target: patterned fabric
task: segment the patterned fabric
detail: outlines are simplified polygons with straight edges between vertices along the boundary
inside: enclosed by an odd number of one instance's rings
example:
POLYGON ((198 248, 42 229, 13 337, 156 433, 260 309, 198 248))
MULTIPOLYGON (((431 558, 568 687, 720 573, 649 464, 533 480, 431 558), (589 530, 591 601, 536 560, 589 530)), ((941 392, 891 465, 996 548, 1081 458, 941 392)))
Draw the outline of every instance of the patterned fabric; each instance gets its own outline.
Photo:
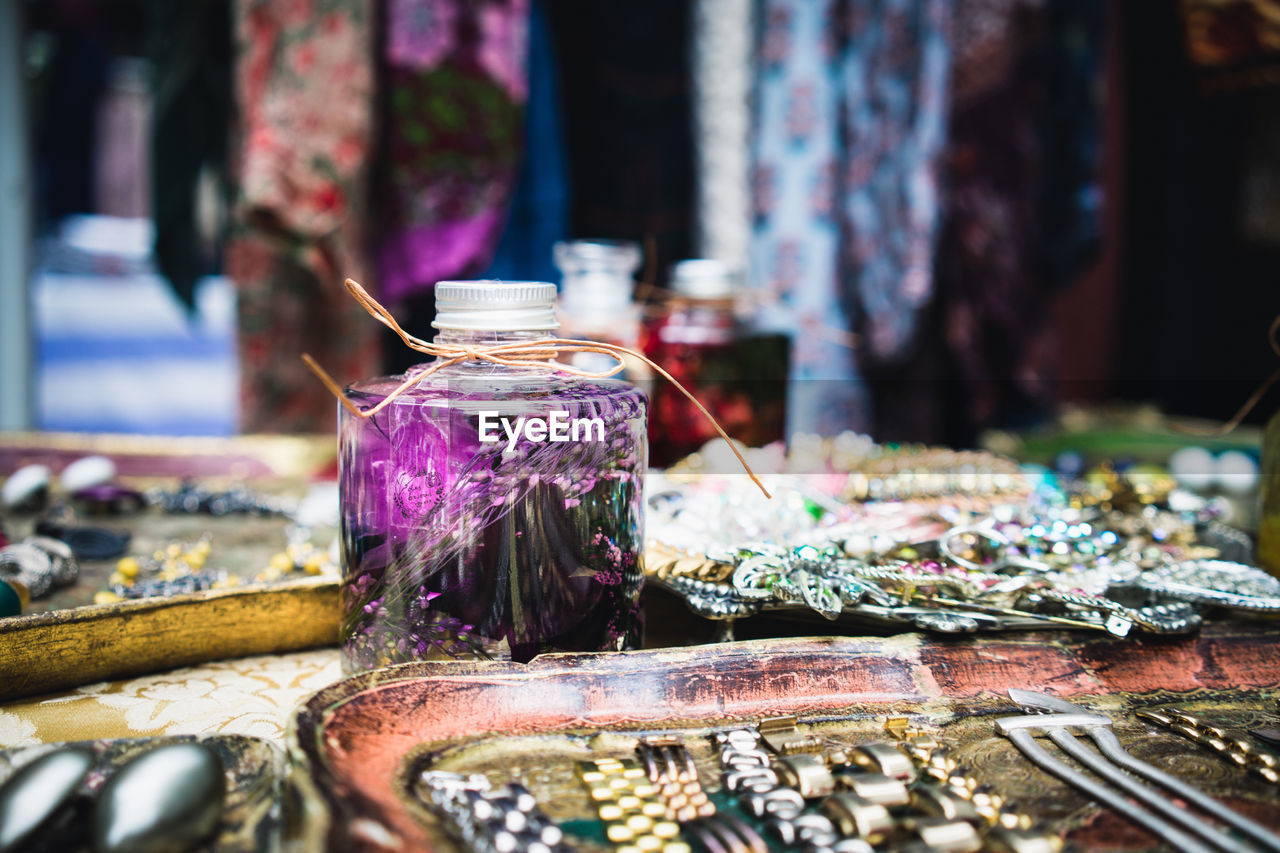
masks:
POLYGON ((325 432, 336 429, 334 401, 298 359, 308 351, 337 376, 352 380, 373 374, 377 367, 377 338, 365 312, 346 294, 341 281, 349 276, 371 285, 362 261, 367 166, 372 135, 373 70, 372 66, 373 0, 237 0, 235 11, 238 46, 236 93, 242 116, 236 172, 240 189, 233 232, 226 247, 227 274, 238 284, 242 389, 241 429, 245 431, 325 432))
POLYGON ((830 434, 847 428, 866 429, 869 417, 858 362, 845 334, 855 327, 862 333, 862 359, 893 360, 912 341, 917 311, 932 293, 931 265, 938 220, 936 173, 945 130, 949 63, 950 4, 944 0, 764 0, 761 24, 753 177, 755 228, 750 275, 774 313, 786 312, 795 331, 789 430, 830 434))
POLYGON ((338 649, 322 649, 299 653, 255 657, 213 663, 132 679, 88 685, 56 695, 12 701, 0 707, 0 748, 82 740, 182 734, 235 734, 261 737, 282 744, 288 721, 297 705, 318 690, 342 678, 338 649))
POLYGON ((697 161, 697 213, 698 257, 719 259, 738 270, 748 267, 752 228, 750 185, 751 92, 753 80, 754 0, 698 0, 693 4, 692 67, 694 132, 697 161))
POLYGON ((553 263, 553 245, 567 237, 570 190, 557 58, 546 10, 547 0, 532 0, 529 45, 529 96, 525 122, 523 163, 502 236, 491 264, 481 278, 516 280, 557 281, 560 275, 553 263))
MULTIPOLYGON (((186 0, 180 4, 167 0, 151 0, 147 6, 148 22, 147 50, 153 66, 154 117, 151 129, 151 207, 155 223, 154 260, 184 305, 193 308, 198 278, 214 269, 202 246, 205 236, 197 226, 197 195, 201 172, 207 171, 218 176, 220 186, 224 186, 232 110, 232 53, 231 0, 186 0)), ((225 226, 225 210, 219 210, 218 230, 225 226)))
MULTIPOLYGON (((1089 193, 1092 163, 1065 145, 1072 131, 1081 129, 1081 118, 1096 120, 1097 104, 1076 105, 1067 87, 1058 87, 1055 104, 1046 104, 1050 10, 1055 4, 1100 15, 1098 4, 1079 0, 960 0, 957 11, 957 47, 947 161, 946 227, 938 250, 938 291, 944 307, 944 336, 951 366, 965 393, 962 412, 968 434, 994 424, 1018 428, 1037 422, 1051 405, 1056 346, 1051 334, 1049 310, 1052 286, 1071 277, 1096 237, 1097 192, 1089 193), (1070 203, 1050 206, 1046 201, 1063 195, 1095 202, 1077 215, 1070 203), (1076 108, 1081 116, 1049 125, 1050 107, 1060 113, 1076 108), (1061 188, 1046 194, 1047 165, 1061 188), (1046 145, 1045 131, 1052 126, 1058 138, 1046 145), (1054 151, 1057 161, 1047 164, 1043 152, 1054 151), (1056 224, 1053 233, 1046 229, 1047 220, 1056 224)), ((1079 87, 1096 88, 1097 58, 1078 71, 1079 87)), ((1075 37, 1079 45, 1099 44, 1098 31, 1075 37)), ((1097 139, 1086 135, 1085 148, 1097 139)))
POLYGON ((526 63, 528 40, 529 0, 388 0, 386 28, 386 170, 378 216, 385 229, 380 248, 381 280, 385 301, 393 302, 433 287, 438 280, 477 276, 490 262, 506 221, 507 209, 519 170, 528 87, 526 63))

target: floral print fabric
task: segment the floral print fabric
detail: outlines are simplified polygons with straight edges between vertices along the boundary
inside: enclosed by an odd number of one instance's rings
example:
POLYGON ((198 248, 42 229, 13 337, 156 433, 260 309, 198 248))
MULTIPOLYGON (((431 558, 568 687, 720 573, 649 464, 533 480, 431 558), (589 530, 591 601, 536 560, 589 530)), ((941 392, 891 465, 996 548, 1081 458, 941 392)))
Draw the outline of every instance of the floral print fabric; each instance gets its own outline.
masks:
POLYGON ((528 88, 527 68, 529 0, 388 0, 386 7, 386 171, 378 217, 384 228, 379 257, 384 301, 392 302, 431 289, 438 280, 475 277, 490 263, 506 222, 508 205, 519 172, 528 88))
POLYGON ((378 340, 365 312, 347 296, 341 282, 349 276, 370 284, 363 264, 366 176, 372 136, 374 0, 238 0, 234 6, 237 44, 236 95, 240 110, 239 144, 233 166, 240 190, 235 209, 235 223, 226 248, 227 274, 237 283, 242 384, 240 429, 247 432, 324 432, 334 430, 336 409, 331 398, 298 359, 307 351, 338 376, 355 380, 377 371, 378 340))
POLYGON ((337 649, 320 650, 216 662, 131 679, 93 684, 48 696, 12 701, 0 708, 0 748, 69 741, 183 734, 232 734, 262 737, 281 745, 293 710, 313 693, 343 678, 337 649))
POLYGON ((786 315, 795 334, 788 432, 834 433, 847 428, 865 429, 869 421, 866 394, 860 380, 859 358, 893 360, 911 343, 918 310, 932 294, 932 259, 938 224, 937 168, 946 130, 947 80, 950 63, 950 3, 942 0, 762 0, 753 155, 754 238, 750 277, 773 313, 786 315), (848 331, 861 333, 857 353, 850 345, 848 331))

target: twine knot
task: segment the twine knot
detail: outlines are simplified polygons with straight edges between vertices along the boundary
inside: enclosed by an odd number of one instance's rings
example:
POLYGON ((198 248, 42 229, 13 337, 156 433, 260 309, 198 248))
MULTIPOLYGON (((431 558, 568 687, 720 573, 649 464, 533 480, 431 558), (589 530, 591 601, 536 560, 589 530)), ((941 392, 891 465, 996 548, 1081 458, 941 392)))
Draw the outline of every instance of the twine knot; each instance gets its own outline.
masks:
POLYGON ((625 347, 601 342, 555 338, 509 342, 480 347, 425 341, 406 332, 391 313, 379 303, 357 281, 346 279, 345 288, 375 319, 392 330, 408 348, 436 358, 433 364, 409 377, 377 404, 365 409, 356 406, 326 371, 309 354, 303 353, 302 359, 326 387, 351 414, 364 419, 373 417, 414 386, 440 369, 468 361, 483 361, 502 366, 541 368, 590 379, 602 379, 614 376, 625 368, 624 355, 646 363, 691 401, 726 442, 750 478, 767 498, 772 497, 722 427, 700 401, 666 370, 643 354, 625 347), (607 370, 588 371, 555 361, 562 353, 591 352, 607 355, 617 363, 607 370))

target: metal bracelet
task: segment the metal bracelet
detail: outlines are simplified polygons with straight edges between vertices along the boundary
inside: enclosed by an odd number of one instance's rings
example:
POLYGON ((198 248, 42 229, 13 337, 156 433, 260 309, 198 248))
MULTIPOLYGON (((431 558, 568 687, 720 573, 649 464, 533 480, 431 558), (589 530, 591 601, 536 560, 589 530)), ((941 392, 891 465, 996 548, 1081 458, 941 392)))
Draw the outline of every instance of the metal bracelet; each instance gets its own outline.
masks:
MULTIPOLYGON (((740 805, 763 823, 767 834, 781 846, 798 848, 808 853, 864 853, 885 842, 906 850, 964 853, 986 848, 1017 853, 1051 853, 1057 849, 1057 840, 1031 832, 1029 818, 1006 809, 1002 800, 963 772, 938 738, 911 725, 907 718, 890 718, 885 728, 896 741, 864 744, 846 748, 832 746, 810 732, 803 732, 795 716, 765 718, 758 726, 715 733, 725 790, 738 798, 740 805)), ((742 853, 743 844, 734 845, 706 830, 694 833, 712 853, 742 853)))
POLYGON ((1257 748, 1253 742, 1237 732, 1210 725, 1202 720, 1182 710, 1165 708, 1158 710, 1142 710, 1135 713, 1138 718, 1179 734, 1211 749, 1238 766, 1245 768, 1256 775, 1273 784, 1280 784, 1280 759, 1270 751, 1257 748))
POLYGON ((680 823, 685 823, 699 817, 709 817, 717 811, 702 787, 696 765, 682 741, 676 736, 666 735, 642 738, 637 747, 639 758, 643 762, 650 781, 657 786, 666 806, 666 819, 680 823))
POLYGON ((478 774, 467 775, 427 770, 418 777, 417 793, 422 800, 448 819, 452 833, 477 853, 569 853, 569 847, 564 843, 562 831, 542 812, 532 794, 517 782, 493 789, 485 776, 478 774))
POLYGON ((619 853, 690 853, 690 845, 679 839, 680 825, 667 818, 667 805, 658 786, 649 780, 645 768, 633 759, 606 758, 578 762, 578 776, 586 787, 606 830, 606 836, 619 853))

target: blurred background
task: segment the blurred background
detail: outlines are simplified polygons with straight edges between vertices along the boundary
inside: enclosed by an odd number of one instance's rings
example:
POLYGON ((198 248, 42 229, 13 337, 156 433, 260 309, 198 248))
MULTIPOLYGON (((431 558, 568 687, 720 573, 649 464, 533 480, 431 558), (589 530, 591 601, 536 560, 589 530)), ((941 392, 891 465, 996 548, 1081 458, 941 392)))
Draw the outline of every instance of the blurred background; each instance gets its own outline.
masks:
MULTIPOLYGON (((1227 420, 1277 364, 1266 335, 1280 308, 1280 0, 648 0, 644 3, 526 0, 0 0, 0 428, 193 435, 332 432, 335 404, 298 359, 309 351, 343 382, 402 368, 413 359, 344 294, 343 277, 358 278, 415 333, 428 337, 435 281, 479 277, 562 281, 552 246, 582 238, 633 241, 641 250, 636 298, 647 312, 672 288, 672 265, 691 257, 719 260, 734 299, 757 323, 790 337, 787 432, 867 431, 877 439, 971 445, 982 430, 1036 428, 1069 407, 1127 401, 1177 415, 1227 420)), ((1247 419, 1261 423, 1275 407, 1270 396, 1247 419)))

